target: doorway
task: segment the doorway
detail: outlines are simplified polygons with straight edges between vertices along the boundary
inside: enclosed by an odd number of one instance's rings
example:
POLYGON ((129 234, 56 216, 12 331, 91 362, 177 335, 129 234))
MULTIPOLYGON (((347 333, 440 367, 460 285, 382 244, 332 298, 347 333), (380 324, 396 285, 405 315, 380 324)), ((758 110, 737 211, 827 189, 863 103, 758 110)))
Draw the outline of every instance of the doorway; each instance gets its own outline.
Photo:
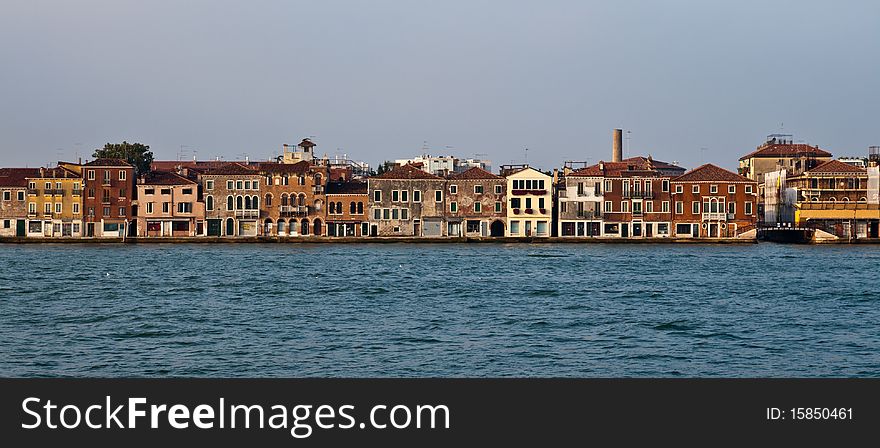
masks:
POLYGON ((26 221, 24 220, 17 220, 16 225, 16 236, 19 237, 25 237, 26 235, 26 221))

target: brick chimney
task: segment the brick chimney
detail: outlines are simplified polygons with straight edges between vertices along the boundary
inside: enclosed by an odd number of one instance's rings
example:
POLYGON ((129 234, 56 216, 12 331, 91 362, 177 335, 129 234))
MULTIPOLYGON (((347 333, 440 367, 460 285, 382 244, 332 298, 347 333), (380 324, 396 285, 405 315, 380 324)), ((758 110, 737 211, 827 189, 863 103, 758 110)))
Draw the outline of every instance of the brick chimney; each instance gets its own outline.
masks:
POLYGON ((622 135, 623 135, 622 129, 614 129, 613 134, 612 162, 621 162, 623 153, 622 135))

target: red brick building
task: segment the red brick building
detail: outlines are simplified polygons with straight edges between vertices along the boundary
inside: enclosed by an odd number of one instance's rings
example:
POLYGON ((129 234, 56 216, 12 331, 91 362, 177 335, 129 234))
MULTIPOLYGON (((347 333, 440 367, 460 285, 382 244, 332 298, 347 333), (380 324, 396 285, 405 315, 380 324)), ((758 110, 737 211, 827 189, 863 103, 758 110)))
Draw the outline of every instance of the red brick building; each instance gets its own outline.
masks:
POLYGON ((673 232, 676 237, 696 237, 711 238, 734 237, 744 232, 754 229, 757 221, 757 182, 711 164, 705 164, 678 177, 672 179, 672 218, 674 225, 673 232))
POLYGON ((369 210, 369 197, 367 193, 367 183, 358 181, 348 181, 346 182, 332 182, 327 185, 327 235, 332 236, 346 237, 357 236, 369 236, 368 214, 369 210))
POLYGON ((86 193, 83 199, 85 230, 85 237, 120 237, 124 236, 133 230, 132 222, 135 218, 132 209, 132 202, 134 194, 135 172, 132 165, 121 159, 97 159, 82 166, 83 185, 86 193))

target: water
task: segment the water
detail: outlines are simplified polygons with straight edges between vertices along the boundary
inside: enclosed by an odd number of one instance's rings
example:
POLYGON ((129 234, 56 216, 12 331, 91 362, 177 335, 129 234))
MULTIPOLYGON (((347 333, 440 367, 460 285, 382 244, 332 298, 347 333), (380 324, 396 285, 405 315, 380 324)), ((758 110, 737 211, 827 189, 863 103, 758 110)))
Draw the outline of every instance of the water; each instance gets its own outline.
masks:
POLYGON ((0 245, 0 376, 125 376, 290 377, 323 376, 367 377, 626 376, 880 376, 880 299, 875 282, 880 246, 688 245, 384 245, 262 245, 0 245))

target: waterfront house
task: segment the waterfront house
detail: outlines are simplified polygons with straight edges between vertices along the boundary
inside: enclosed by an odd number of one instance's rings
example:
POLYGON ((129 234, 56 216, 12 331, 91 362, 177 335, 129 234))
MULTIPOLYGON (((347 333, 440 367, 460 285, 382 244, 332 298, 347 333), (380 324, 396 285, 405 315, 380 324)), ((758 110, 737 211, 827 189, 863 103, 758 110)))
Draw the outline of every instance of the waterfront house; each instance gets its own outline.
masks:
POLYGON ((260 234, 260 224, 261 184, 265 178, 253 166, 236 163, 227 163, 207 170, 196 175, 202 188, 205 208, 206 235, 215 237, 256 236, 260 234))
POLYGON ((440 237, 445 236, 446 182, 444 178, 423 171, 410 164, 395 167, 391 170, 380 175, 368 178, 370 230, 371 236, 395 236, 440 237))
POLYGON ((552 189, 552 177, 526 165, 506 165, 501 167, 502 175, 507 179, 507 225, 506 236, 521 237, 547 237, 551 236, 553 198, 552 189))
POLYGON ((327 201, 327 234, 330 236, 345 237, 369 235, 368 209, 369 205, 369 197, 367 191, 367 183, 360 181, 341 181, 339 182, 332 182, 327 185, 326 197, 327 201))
POLYGON ((604 172, 596 166, 577 170, 564 170, 562 175, 557 181, 556 199, 557 203, 557 235, 564 237, 592 237, 601 235, 603 194, 604 172))
MULTIPOLYGON (((309 156, 307 159, 291 163, 260 163, 257 169, 264 178, 263 203, 263 235, 296 236, 323 235, 325 231, 326 213, 325 209, 326 197, 325 187, 329 177, 328 165, 309 156)), ((304 148, 311 150, 311 145, 304 148)))
MULTIPOLYGON (((122 237, 128 234, 133 219, 132 206, 134 191, 134 167, 122 159, 98 159, 75 168, 80 171, 85 192, 83 199, 85 237, 122 237)), ((68 169, 75 169, 72 164, 61 165, 68 169)))
POLYGON ((27 237, 83 237, 83 208, 82 189, 83 181, 79 174, 63 166, 54 168, 40 168, 35 176, 27 178, 28 185, 27 194, 27 237))
POLYGON ((602 216, 601 237, 635 238, 646 238, 669 237, 671 233, 670 206, 670 175, 662 173, 655 168, 653 159, 650 157, 629 159, 619 162, 601 162, 580 172, 579 175, 602 176, 602 199, 601 212, 602 216))
POLYGON ((136 234, 140 237, 187 237, 204 235, 205 203, 199 200, 198 182, 173 172, 154 171, 137 180, 136 234))
POLYGON ((0 237, 27 237, 28 203, 28 189, 29 183, 28 178, 37 178, 41 170, 37 168, 0 168, 0 237))
POLYGON ((485 237, 489 236, 500 237, 505 235, 507 211, 507 179, 491 173, 479 167, 472 167, 463 172, 450 176, 447 182, 447 208, 446 212, 447 226, 447 235, 457 237, 485 237))
POLYGON ((757 221, 757 182, 711 164, 705 164, 671 180, 672 194, 674 233, 675 237, 730 238, 754 229, 757 221))

